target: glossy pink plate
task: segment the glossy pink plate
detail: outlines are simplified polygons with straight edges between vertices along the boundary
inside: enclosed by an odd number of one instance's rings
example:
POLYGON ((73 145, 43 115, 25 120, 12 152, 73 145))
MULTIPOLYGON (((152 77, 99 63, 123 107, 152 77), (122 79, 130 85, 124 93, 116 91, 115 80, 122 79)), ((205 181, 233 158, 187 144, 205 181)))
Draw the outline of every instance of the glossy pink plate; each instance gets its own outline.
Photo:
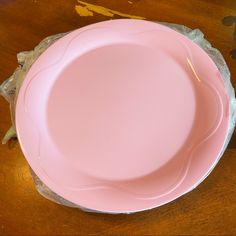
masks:
POLYGON ((196 187, 214 167, 217 162, 226 137, 229 118, 229 108, 227 95, 222 78, 215 64, 203 50, 181 34, 159 24, 138 20, 113 20, 95 24, 76 30, 57 41, 43 53, 30 69, 19 92, 16 110, 16 124, 19 140, 26 158, 33 170, 48 187, 67 200, 84 207, 95 210, 116 213, 141 211, 162 205, 173 200, 196 187))

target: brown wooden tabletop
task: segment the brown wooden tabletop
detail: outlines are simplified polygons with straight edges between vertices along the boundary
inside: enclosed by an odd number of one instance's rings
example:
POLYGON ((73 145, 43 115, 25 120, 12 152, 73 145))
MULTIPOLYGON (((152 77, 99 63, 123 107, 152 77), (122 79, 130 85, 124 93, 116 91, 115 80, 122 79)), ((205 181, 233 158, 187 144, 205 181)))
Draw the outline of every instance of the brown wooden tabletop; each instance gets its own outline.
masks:
MULTIPOLYGON (((112 215, 89 213, 55 204, 39 195, 35 189, 26 161, 16 140, 11 141, 6 145, 0 145, 0 235, 85 235, 89 234, 104 235, 177 235, 181 234, 194 235, 207 235, 211 234, 224 235, 236 235, 236 135, 234 134, 230 143, 222 158, 210 176, 196 189, 182 197, 164 206, 146 212, 127 215, 112 215)), ((141 16, 149 20, 172 22, 185 25, 192 28, 200 28, 205 34, 207 39, 222 52, 231 71, 233 84, 236 88, 236 59, 232 58, 236 53, 232 50, 236 49, 236 33, 234 33, 236 25, 236 0, 230 0, 129 0, 85 0, 91 4, 98 5, 110 9, 110 16, 105 16, 104 12, 100 14, 83 7, 87 4, 79 3, 75 0, 0 0, 0 83, 10 76, 17 65, 16 54, 21 51, 30 50, 47 36, 62 32, 66 32, 92 23, 110 19, 121 18, 127 15, 141 16), (222 19, 227 16, 233 16, 228 19, 228 27, 222 23, 222 19), (81 7, 75 9, 76 5, 81 7), (79 16, 85 14, 90 16, 79 16)), ((3 137, 10 125, 9 105, 4 99, 0 97, 0 137, 3 137)))

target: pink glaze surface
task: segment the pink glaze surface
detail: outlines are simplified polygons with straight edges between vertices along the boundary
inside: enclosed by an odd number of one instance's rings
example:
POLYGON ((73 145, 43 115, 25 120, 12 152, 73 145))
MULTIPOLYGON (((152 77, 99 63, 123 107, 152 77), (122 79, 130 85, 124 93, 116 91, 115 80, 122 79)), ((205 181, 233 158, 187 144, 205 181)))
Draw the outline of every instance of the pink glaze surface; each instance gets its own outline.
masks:
POLYGON ((76 204, 90 209, 114 213, 141 211, 162 205, 171 201, 189 191, 199 184, 213 168, 218 160, 227 132, 229 117, 228 97, 220 74, 215 64, 203 50, 184 36, 162 25, 140 20, 113 20, 90 25, 74 31, 60 39, 45 51, 33 65, 27 75, 19 92, 16 109, 16 122, 17 132, 22 149, 29 164, 34 171, 47 186, 62 197, 76 204))

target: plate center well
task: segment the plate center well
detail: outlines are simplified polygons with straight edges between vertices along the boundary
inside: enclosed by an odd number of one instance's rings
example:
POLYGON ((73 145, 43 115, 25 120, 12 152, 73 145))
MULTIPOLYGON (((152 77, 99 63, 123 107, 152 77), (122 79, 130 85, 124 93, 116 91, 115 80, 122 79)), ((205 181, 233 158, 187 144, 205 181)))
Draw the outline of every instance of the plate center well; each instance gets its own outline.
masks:
POLYGON ((194 91, 189 76, 180 63, 176 61, 162 49, 158 50, 136 44, 114 44, 94 49, 73 60, 61 73, 52 87, 47 106, 47 120, 50 134, 53 141, 62 153, 64 157, 80 170, 96 177, 112 180, 126 180, 140 177, 155 171, 169 161, 183 146, 187 139, 193 125, 196 107, 194 91))

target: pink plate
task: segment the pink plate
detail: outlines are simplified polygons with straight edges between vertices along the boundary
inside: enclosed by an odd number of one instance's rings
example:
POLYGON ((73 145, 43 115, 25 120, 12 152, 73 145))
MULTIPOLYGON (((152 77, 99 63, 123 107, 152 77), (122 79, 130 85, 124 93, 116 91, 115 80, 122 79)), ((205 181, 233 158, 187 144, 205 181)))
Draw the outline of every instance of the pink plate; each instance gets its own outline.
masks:
POLYGON ((90 209, 114 213, 141 211, 162 205, 173 200, 196 187, 214 167, 217 162, 226 137, 229 118, 229 107, 227 94, 220 74, 215 64, 203 50, 184 36, 162 25, 140 20, 113 20, 95 24, 76 30, 57 41, 43 53, 30 69, 19 92, 16 110, 16 124, 19 140, 26 158, 33 170, 48 187, 64 198, 76 204, 90 209))

